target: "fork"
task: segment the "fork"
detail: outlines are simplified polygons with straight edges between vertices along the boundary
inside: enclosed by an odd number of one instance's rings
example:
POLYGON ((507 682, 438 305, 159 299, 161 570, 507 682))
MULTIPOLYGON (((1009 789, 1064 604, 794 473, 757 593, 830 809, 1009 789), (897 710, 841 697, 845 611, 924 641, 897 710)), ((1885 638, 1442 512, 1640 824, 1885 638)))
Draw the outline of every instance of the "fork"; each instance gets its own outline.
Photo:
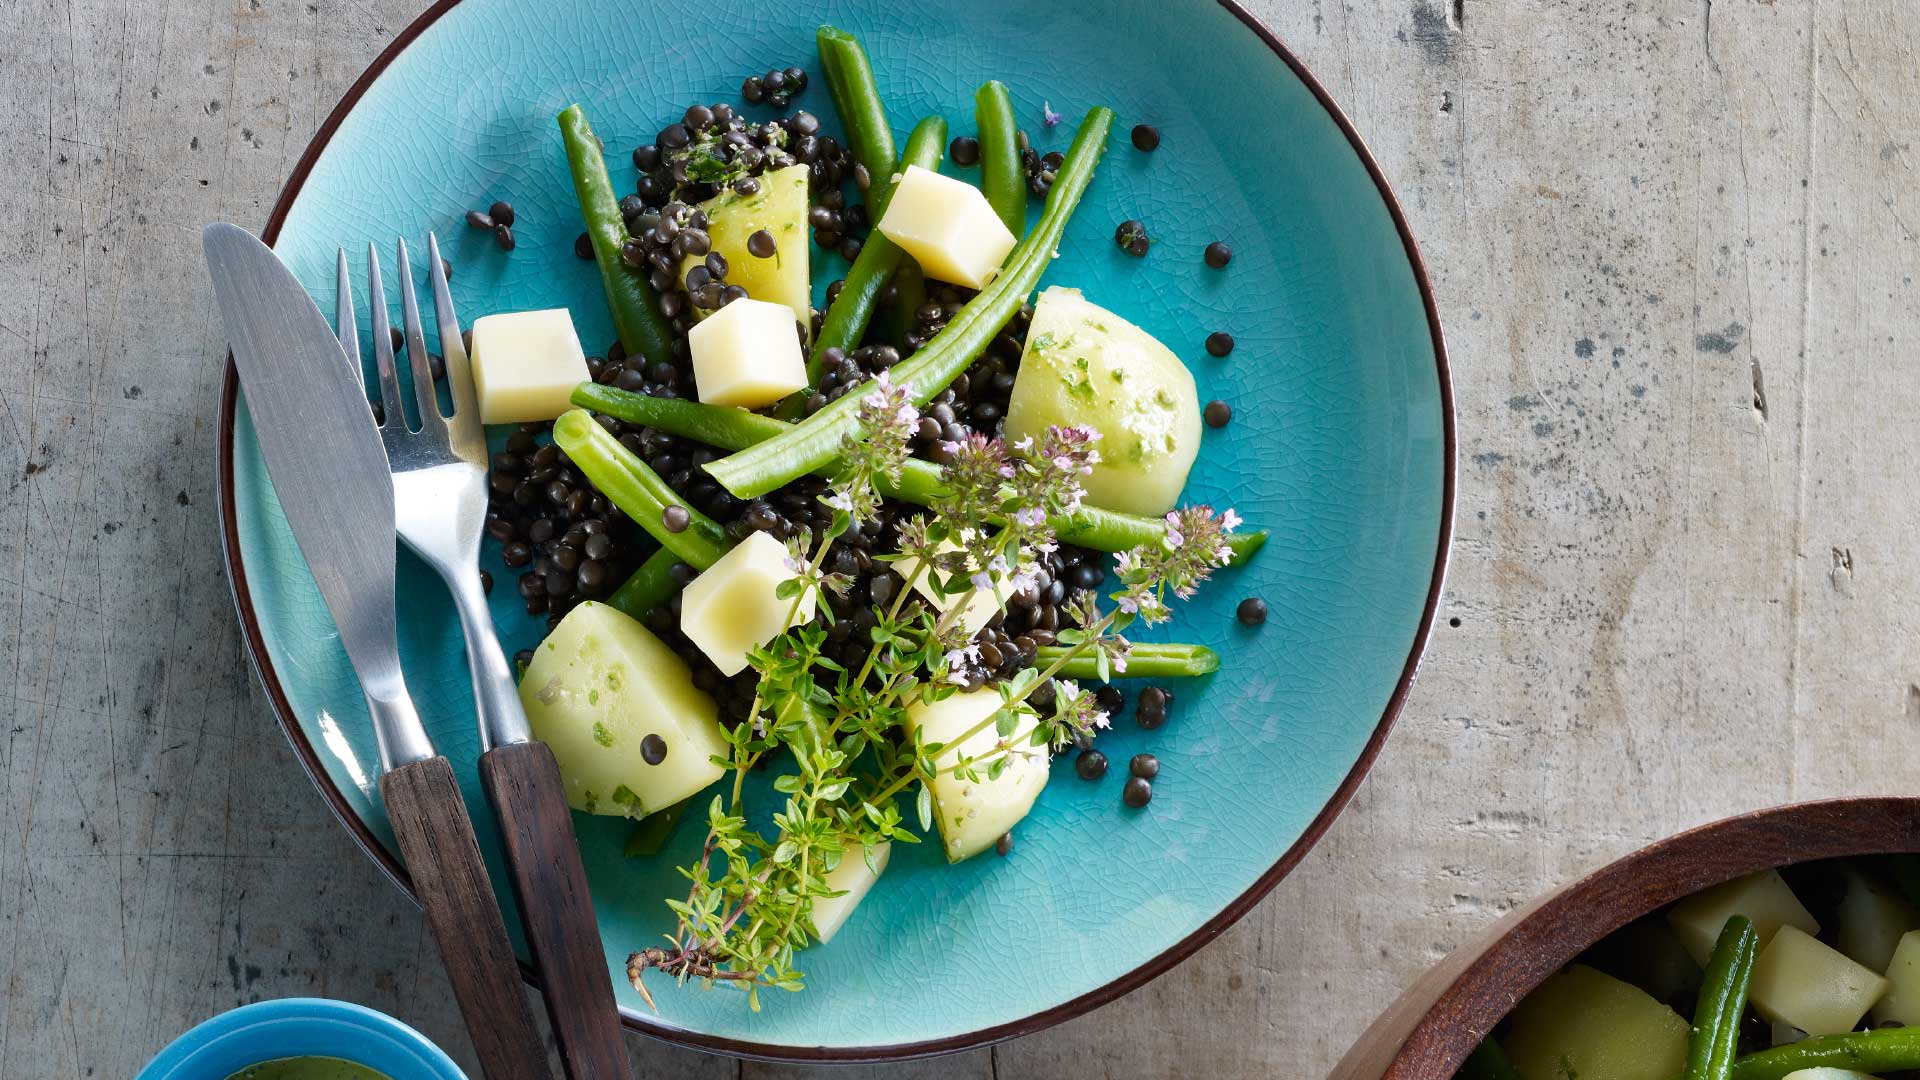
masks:
MULTIPOLYGON (((380 431, 393 477, 397 531, 408 547, 439 574, 453 596, 464 636, 482 742, 480 774, 500 827, 506 863, 566 1075, 574 1080, 624 1080, 630 1075, 611 980, 556 760, 547 744, 533 739, 510 668, 497 639, 477 565, 487 500, 487 449, 467 355, 435 236, 428 234, 429 277, 453 413, 442 415, 427 353, 406 242, 396 244, 404 339, 420 426, 410 429, 401 392, 377 250, 368 245, 368 281, 374 354, 381 402, 380 431)), ((337 328, 350 361, 360 363, 345 250, 340 249, 337 328)))

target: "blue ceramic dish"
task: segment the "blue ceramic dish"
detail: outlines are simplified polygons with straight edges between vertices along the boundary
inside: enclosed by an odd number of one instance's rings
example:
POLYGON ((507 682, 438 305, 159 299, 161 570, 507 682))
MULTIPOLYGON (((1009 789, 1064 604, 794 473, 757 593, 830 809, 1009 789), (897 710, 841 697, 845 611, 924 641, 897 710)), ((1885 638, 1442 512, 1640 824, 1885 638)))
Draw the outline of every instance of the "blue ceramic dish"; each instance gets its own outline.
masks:
POLYGON ((302 1056, 328 1056, 347 1060, 381 1072, 393 1080, 466 1080, 465 1074, 440 1050, 410 1026, 369 1008, 347 1002, 314 998, 292 998, 259 1002, 228 1011, 199 1024, 172 1042, 139 1073, 136 1080, 224 1080, 239 1070, 271 1060, 302 1056))
MULTIPOLYGON (((888 876, 832 945, 807 954, 808 992, 772 995, 755 1015, 736 993, 656 988, 657 1016, 624 984, 623 958, 670 927, 660 898, 685 890, 673 869, 700 841, 684 827, 663 859, 622 859, 625 822, 577 818, 613 974, 628 1024, 651 1034, 737 1054, 803 1059, 874 1059, 954 1050, 1020 1034, 1080 1013, 1157 975, 1237 919, 1298 861, 1344 803, 1382 743, 1410 683, 1439 595, 1452 510, 1453 422, 1443 346, 1418 252, 1384 180, 1345 118, 1280 43, 1231 3, 1125 0, 1053 5, 1000 0, 932 7, 863 1, 786 5, 714 0, 694 14, 662 0, 468 0, 440 3, 406 30, 349 92, 296 167, 268 222, 267 237, 329 311, 336 248, 438 231, 456 268, 451 286, 466 320, 494 311, 569 305, 590 348, 613 339, 593 268, 571 253, 580 225, 553 114, 578 100, 607 144, 617 186, 635 178, 626 153, 693 102, 736 98, 742 75, 813 59, 813 28, 828 20, 863 37, 896 128, 940 109, 956 134, 970 132, 972 92, 987 77, 1009 83, 1020 119, 1041 151, 1064 147, 1085 108, 1105 102, 1121 116, 1109 152, 1045 282, 1080 287, 1189 357, 1203 396, 1232 403, 1234 423, 1208 432, 1186 499, 1233 507, 1272 538, 1251 565, 1222 574, 1162 635, 1209 643, 1225 657, 1218 675, 1178 686, 1172 723, 1148 733, 1123 716, 1107 745, 1114 761, 1150 748, 1164 764, 1148 811, 1123 809, 1116 779, 1090 786, 1063 760, 1010 857, 945 867, 934 844, 897 852, 888 876), (509 255, 459 222, 465 208, 512 200, 519 247, 509 255), (1124 256, 1110 240, 1116 221, 1139 217, 1158 238, 1146 259, 1124 256), (1264 596, 1273 614, 1259 631, 1236 624, 1233 606, 1246 595, 1264 596), (1133 150, 1123 133, 1137 121, 1157 124, 1165 141, 1152 155, 1133 150), (1230 240, 1237 254, 1226 271, 1206 269, 1199 253, 1213 239, 1230 240), (1222 361, 1200 348, 1211 330, 1231 331, 1239 345, 1222 361), (1069 119, 1054 129, 1041 125, 1043 101, 1069 119)), ((323 794, 371 855, 405 884, 374 788, 375 752, 351 671, 273 497, 231 371, 225 387, 220 472, 228 562, 246 637, 273 706, 323 794)), ((401 643, 410 681, 436 743, 464 778, 476 822, 490 820, 472 766, 478 747, 457 623, 441 586, 420 564, 401 559, 401 643)), ((496 562, 495 616, 509 652, 536 643, 543 625, 521 612, 509 572, 496 562)), ((836 124, 818 79, 798 104, 836 124)))

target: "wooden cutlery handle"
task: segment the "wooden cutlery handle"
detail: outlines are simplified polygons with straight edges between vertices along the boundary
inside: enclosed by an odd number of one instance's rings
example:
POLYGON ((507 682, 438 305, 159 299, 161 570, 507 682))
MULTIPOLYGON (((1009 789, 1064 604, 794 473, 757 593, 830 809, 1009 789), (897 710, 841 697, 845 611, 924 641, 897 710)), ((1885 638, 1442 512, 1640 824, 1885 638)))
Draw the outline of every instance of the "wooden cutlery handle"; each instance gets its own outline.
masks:
POLYGON ((496 902, 466 808, 447 758, 437 756, 394 767, 379 782, 387 813, 453 987, 454 993, 486 1077, 492 1080, 540 1080, 551 1077, 546 1052, 535 1023, 503 918, 496 902))
POLYGON ((498 746, 482 755, 479 768, 502 834, 509 871, 567 1076, 574 1080, 627 1080, 630 1074, 609 969, 558 768, 550 747, 537 740, 498 746))

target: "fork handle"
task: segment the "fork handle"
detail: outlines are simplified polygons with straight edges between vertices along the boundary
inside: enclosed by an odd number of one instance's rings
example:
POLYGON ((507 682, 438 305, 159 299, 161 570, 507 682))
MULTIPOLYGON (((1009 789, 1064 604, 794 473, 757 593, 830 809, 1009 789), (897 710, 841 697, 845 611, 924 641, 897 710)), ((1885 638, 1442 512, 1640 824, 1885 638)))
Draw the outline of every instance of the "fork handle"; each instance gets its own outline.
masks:
POLYGON ((546 1051, 537 1029, 502 916, 497 905, 458 784, 446 757, 435 756, 395 766, 381 776, 379 784, 387 814, 454 990, 454 995, 488 1080, 526 1080, 551 1077, 546 1051))
POLYGON ((556 760, 545 742, 531 741, 495 747, 482 755, 479 769, 498 821, 509 871, 566 1075, 573 1080, 627 1080, 630 1074, 610 974, 556 760))
POLYGON ((484 749, 528 742, 531 738, 529 726, 517 689, 516 680, 499 643, 476 566, 441 571, 453 597, 464 637, 484 749))

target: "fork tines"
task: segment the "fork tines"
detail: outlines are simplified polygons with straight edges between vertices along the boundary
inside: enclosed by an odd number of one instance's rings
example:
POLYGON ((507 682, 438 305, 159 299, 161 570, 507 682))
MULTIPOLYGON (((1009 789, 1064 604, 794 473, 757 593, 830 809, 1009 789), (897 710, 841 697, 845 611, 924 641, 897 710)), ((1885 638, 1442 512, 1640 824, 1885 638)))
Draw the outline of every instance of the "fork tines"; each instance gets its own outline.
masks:
MULTIPOLYGON (((380 399, 376 417, 391 455, 400 441, 427 443, 452 457, 484 463, 486 454, 467 354, 447 283, 446 268, 433 233, 429 233, 429 282, 432 289, 440 349, 453 407, 450 415, 441 413, 413 280, 408 248, 403 238, 396 242, 402 313, 402 336, 408 359, 419 426, 416 430, 407 420, 377 247, 368 243, 368 286, 375 366, 380 399)), ((347 360, 359 367, 361 355, 345 248, 338 252, 336 326, 347 360)))

